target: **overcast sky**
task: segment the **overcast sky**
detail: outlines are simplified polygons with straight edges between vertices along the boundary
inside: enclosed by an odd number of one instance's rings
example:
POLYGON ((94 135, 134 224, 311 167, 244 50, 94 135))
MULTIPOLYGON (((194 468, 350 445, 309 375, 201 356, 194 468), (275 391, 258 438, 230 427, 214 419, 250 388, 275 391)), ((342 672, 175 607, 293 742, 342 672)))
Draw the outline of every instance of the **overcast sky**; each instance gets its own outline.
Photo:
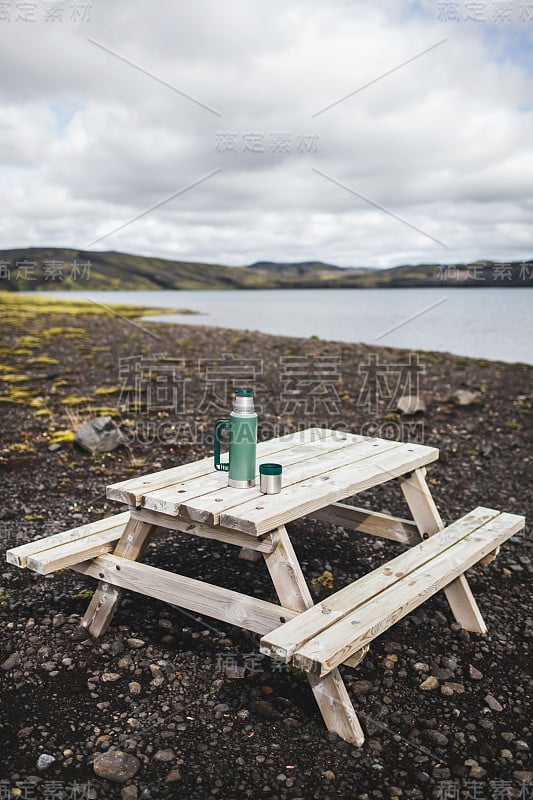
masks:
POLYGON ((347 266, 388 266, 404 263, 452 263, 486 257, 501 261, 533 257, 533 1, 485 2, 302 0, 198 0, 194 2, 123 0, 84 2, 12 2, 0 2, 0 55, 1 73, 0 162, 2 193, 0 247, 48 245, 106 250, 239 265, 259 260, 319 260, 347 266))

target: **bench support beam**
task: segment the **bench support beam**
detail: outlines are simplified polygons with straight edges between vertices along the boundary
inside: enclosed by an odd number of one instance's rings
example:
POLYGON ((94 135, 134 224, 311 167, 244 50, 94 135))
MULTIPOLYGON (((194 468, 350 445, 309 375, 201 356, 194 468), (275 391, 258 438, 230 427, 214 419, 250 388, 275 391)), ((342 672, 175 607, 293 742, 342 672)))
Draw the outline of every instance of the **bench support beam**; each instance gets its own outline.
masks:
MULTIPOLYGON (((101 636, 107 629, 119 604, 123 591, 117 587, 104 580, 100 580, 83 618, 80 624, 95 638, 101 636)), ((146 522, 134 519, 130 517, 125 526, 122 534, 112 555, 132 560, 140 559, 149 542, 150 536, 156 526, 146 522)))
POLYGON ((391 516, 387 514, 375 512, 343 503, 337 502, 317 511, 312 512, 308 517, 342 527, 346 529, 381 537, 402 543, 410 546, 418 543, 420 539, 417 526, 413 521, 391 516))
MULTIPOLYGON (((420 533, 421 538, 428 538, 444 528, 442 520, 431 495, 425 479, 425 469, 415 469, 407 478, 400 478, 400 483, 403 493, 420 533)), ((463 628, 469 631, 483 634, 487 632, 487 627, 465 576, 461 575, 444 589, 445 594, 451 610, 456 621, 463 628)))
MULTIPOLYGON (((328 730, 333 731, 347 742, 359 747, 364 743, 364 734, 339 671, 337 667, 324 677, 308 674, 308 679, 316 701, 328 730)), ((301 613, 314 605, 310 592, 286 530, 285 526, 280 526, 272 536, 278 545, 272 553, 263 553, 266 565, 282 606, 301 613)))

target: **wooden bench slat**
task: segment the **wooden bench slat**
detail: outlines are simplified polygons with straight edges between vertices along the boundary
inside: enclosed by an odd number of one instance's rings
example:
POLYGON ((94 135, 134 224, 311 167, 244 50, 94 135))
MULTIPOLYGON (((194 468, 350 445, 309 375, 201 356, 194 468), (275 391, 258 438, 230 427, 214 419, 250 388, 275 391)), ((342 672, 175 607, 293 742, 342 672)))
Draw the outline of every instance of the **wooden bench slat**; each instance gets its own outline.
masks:
MULTIPOLYGON (((294 653, 293 662, 299 668, 325 675, 413 610, 466 571, 500 544, 523 528, 525 523, 524 517, 506 513, 501 513, 413 571, 398 580, 396 584, 381 592, 315 637, 309 640, 294 653)), ((420 545, 430 546, 440 533, 420 545)))
POLYGON ((271 633, 261 641, 261 652, 288 661, 298 649, 311 639, 361 605, 395 584, 418 568, 426 564, 433 558, 446 550, 459 540, 492 519, 497 518, 501 512, 493 509, 478 507, 471 512, 428 540, 423 541, 325 599, 308 610, 295 621, 284 625, 271 633))
POLYGON ((438 459, 438 449, 422 445, 397 443, 397 447, 384 449, 379 439, 376 443, 375 458, 369 455, 358 463, 353 463, 320 475, 315 475, 299 482, 286 486, 284 477, 284 487, 281 493, 276 495, 262 495, 260 503, 254 500, 242 504, 220 514, 220 524, 254 535, 260 535, 276 527, 306 515, 326 505, 345 498, 383 482, 384 475, 390 480, 438 459))
POLYGON ((26 567, 28 558, 37 554, 83 538, 88 536, 123 527, 129 518, 129 512, 122 513, 55 534, 12 548, 6 552, 6 559, 9 563, 21 567, 26 567))
POLYGON ((122 534, 125 524, 113 528, 102 533, 86 536, 69 543, 29 556, 26 563, 27 568, 41 574, 46 574, 69 567, 73 564, 110 552, 122 534))
MULTIPOLYGON (((133 506, 140 506, 143 498, 147 493, 200 477, 207 474, 215 472, 213 459, 211 455, 197 462, 192 462, 174 467, 144 476, 125 480, 108 486, 106 490, 107 498, 126 503, 133 506)), ((292 433, 258 444, 257 449, 258 458, 263 458, 299 443, 303 443, 336 435, 338 432, 327 429, 309 428, 302 431, 292 433)))
MULTIPOLYGON (((289 487, 301 481, 321 474, 332 469, 369 457, 369 453, 383 452, 400 447, 401 443, 378 439, 370 440, 346 434, 347 438, 343 441, 334 440, 333 446, 318 444, 313 446, 315 453, 303 460, 296 454, 285 459, 285 453, 278 454, 276 460, 283 465, 283 496, 289 487)), ((183 503, 181 511, 192 519, 216 525, 220 523, 222 514, 231 513, 244 504, 262 505, 258 501, 266 497, 261 493, 258 481, 256 486, 245 491, 229 487, 200 496, 183 503)), ((269 497, 280 500, 281 494, 269 497)))
POLYGON ((243 490, 247 499, 253 496, 261 496, 258 488, 259 462, 266 457, 275 457, 277 463, 281 463, 285 469, 290 465, 324 456, 331 452, 339 451, 356 442, 362 441, 363 437, 339 432, 335 435, 269 453, 258 452, 256 475, 257 488, 246 490, 228 487, 228 473, 214 472, 199 477, 193 481, 184 482, 150 492, 144 495, 143 507, 151 510, 177 516, 181 511, 187 512, 188 504, 195 509, 202 508, 205 496, 206 513, 187 514, 198 521, 213 522, 209 511, 213 503, 213 497, 222 497, 224 509, 243 501, 243 490))

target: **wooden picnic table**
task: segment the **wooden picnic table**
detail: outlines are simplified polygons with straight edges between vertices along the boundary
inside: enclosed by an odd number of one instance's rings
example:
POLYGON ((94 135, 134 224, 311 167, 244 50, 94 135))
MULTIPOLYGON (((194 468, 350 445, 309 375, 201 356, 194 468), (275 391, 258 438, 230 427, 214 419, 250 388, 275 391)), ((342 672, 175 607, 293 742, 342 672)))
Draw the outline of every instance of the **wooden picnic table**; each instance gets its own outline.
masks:
POLYGON ((327 727, 352 744, 361 745, 365 737, 339 671, 340 664, 357 665, 373 639, 437 591, 443 588, 455 620, 468 630, 483 633, 487 629, 463 572, 495 551, 503 541, 522 529, 525 518, 480 507, 445 529, 425 480, 425 466, 438 459, 438 449, 424 445, 380 439, 327 429, 311 428, 258 444, 256 462, 275 461, 283 465, 283 485, 280 494, 263 495, 258 488, 239 489, 227 487, 227 473, 215 472, 212 457, 110 485, 106 497, 127 504, 128 512, 8 550, 8 561, 44 574, 67 567, 98 580, 98 585, 81 623, 93 637, 100 637, 109 625, 124 590, 131 590, 261 634, 260 652, 304 668, 327 727), (315 606, 285 525, 303 517, 313 517, 359 533, 375 535, 406 544, 408 550, 315 606), (164 529, 261 551, 281 605, 139 562, 148 542, 164 529), (412 521, 339 502, 369 488, 398 479, 412 516, 412 521))

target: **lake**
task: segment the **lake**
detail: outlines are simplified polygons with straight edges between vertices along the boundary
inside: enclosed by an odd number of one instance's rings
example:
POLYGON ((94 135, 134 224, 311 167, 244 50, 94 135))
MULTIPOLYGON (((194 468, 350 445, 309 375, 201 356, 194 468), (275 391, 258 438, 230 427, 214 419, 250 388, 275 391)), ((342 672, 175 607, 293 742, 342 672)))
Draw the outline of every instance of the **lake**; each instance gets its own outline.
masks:
POLYGON ((201 312, 198 316, 179 315, 146 317, 151 320, 252 330, 268 333, 300 337, 317 336, 322 339, 413 349, 442 351, 472 357, 533 364, 533 288, 482 288, 463 289, 444 287, 440 288, 385 289, 313 289, 205 291, 85 291, 47 293, 57 297, 90 298, 102 303, 114 302, 186 309, 201 312))

